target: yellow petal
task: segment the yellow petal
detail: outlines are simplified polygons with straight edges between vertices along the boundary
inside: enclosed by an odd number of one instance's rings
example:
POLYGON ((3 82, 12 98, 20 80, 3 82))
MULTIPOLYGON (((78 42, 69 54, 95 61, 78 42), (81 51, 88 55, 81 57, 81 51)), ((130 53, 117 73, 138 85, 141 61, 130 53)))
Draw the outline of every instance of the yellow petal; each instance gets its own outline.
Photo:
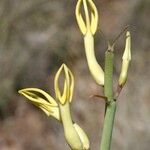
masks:
POLYGON ((83 4, 85 15, 86 22, 86 26, 87 30, 90 30, 90 18, 87 4, 87 0, 83 0, 83 4))
POLYGON ((58 105, 52 97, 45 92, 39 89, 35 88, 25 88, 27 89, 23 89, 19 91, 19 93, 26 97, 29 100, 36 106, 43 110, 46 114, 46 115, 50 116, 50 115, 59 120, 60 120, 60 117, 58 105))
POLYGON ((40 106, 41 109, 45 112, 47 116, 52 116, 58 120, 60 121, 60 118, 59 107, 51 107, 51 108, 49 107, 46 109, 40 106), (48 109, 50 108, 51 110, 48 109))
POLYGON ((69 90, 70 94, 68 95, 70 95, 69 98, 69 102, 73 101, 72 100, 74 88, 74 77, 70 69, 68 69, 71 81, 70 86, 70 92, 69 90))
POLYGON ((70 91, 69 92, 71 83, 70 79, 69 70, 69 69, 65 64, 64 66, 65 76, 67 89, 66 93, 67 97, 67 99, 69 99, 70 91))
POLYGON ((76 11, 75 11, 77 22, 79 26, 79 28, 81 31, 84 36, 86 33, 86 26, 83 20, 80 9, 81 9, 80 6, 81 8, 82 0, 78 0, 76 7, 76 11))
POLYGON ((18 92, 23 95, 29 99, 34 102, 35 100, 35 103, 38 99, 39 100, 43 103, 49 103, 47 102, 48 100, 51 106, 58 106, 58 104, 56 102, 49 94, 42 90, 37 88, 26 88, 24 89, 18 91, 18 92), (47 100, 46 102, 45 99, 47 100))
POLYGON ((68 94, 67 90, 68 91, 67 87, 67 83, 65 79, 64 85, 64 88, 63 93, 60 99, 61 99, 61 103, 64 104, 65 103, 68 96, 67 94, 68 94))
POLYGON ((89 0, 89 1, 91 8, 91 30, 92 34, 95 34, 96 31, 98 26, 98 12, 96 7, 92 0, 89 0))
POLYGON ((57 101, 58 99, 59 101, 61 97, 61 93, 59 87, 59 81, 60 75, 64 66, 64 65, 63 63, 57 72, 55 76, 54 83, 55 93, 57 101))

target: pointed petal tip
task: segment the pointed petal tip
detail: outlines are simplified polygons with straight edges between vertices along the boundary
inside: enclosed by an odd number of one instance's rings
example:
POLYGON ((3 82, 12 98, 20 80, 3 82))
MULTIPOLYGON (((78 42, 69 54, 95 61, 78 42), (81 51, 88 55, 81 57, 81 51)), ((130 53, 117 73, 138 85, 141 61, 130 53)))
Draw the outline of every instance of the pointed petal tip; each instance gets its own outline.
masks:
POLYGON ((66 64, 64 62, 62 65, 63 68, 68 68, 66 64))
POLYGON ((64 64, 63 62, 61 66, 65 66, 65 62, 64 64))
POLYGON ((126 36, 128 36, 126 37, 131 36, 131 34, 129 30, 126 32, 126 36))
POLYGON ((18 90, 19 95, 20 94, 24 94, 27 90, 32 89, 34 88, 23 88, 25 89, 18 90))
POLYGON ((64 63, 62 63, 62 64, 58 70, 57 72, 61 72, 64 68, 67 68, 67 65, 64 63))
POLYGON ((18 90, 19 95, 21 92, 21 90, 18 90))
POLYGON ((19 92, 17 93, 22 94, 23 93, 23 89, 17 91, 19 92))

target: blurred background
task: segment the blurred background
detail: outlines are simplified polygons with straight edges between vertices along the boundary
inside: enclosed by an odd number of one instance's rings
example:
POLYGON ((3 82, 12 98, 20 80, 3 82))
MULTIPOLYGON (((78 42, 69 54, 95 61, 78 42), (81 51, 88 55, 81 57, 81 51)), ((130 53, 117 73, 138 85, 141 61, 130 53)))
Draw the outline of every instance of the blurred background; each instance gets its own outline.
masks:
MULTIPOLYGON (((61 124, 51 117, 48 118, 43 112, 34 106, 23 97, 17 93, 18 90, 27 87, 35 87, 40 88, 48 92, 54 97, 54 87, 53 83, 55 74, 60 65, 64 62, 70 67, 75 77, 75 87, 72 105, 72 112, 73 118, 87 133, 90 139, 92 150, 98 150, 101 137, 104 114, 104 101, 96 98, 90 98, 91 95, 98 94, 102 94, 103 89, 96 85, 89 73, 85 57, 83 42, 83 38, 78 28, 74 14, 76 2, 76 0, 0 0, 0 150, 61 150, 59 149, 68 150, 69 148, 65 141, 61 124)), ((150 144, 150 84, 149 80, 150 76, 150 21, 149 17, 150 11, 150 0, 95 0, 99 13, 100 20, 98 30, 95 36, 95 47, 97 58, 102 67, 104 67, 104 55, 107 45, 105 38, 101 34, 100 29, 105 34, 106 38, 112 41, 126 25, 130 25, 130 29, 132 36, 132 59, 127 82, 119 97, 112 142, 112 150, 149 150, 150 144)), ((117 42, 115 49, 114 80, 114 87, 116 87, 121 65, 121 60, 125 43, 125 33, 117 42)))

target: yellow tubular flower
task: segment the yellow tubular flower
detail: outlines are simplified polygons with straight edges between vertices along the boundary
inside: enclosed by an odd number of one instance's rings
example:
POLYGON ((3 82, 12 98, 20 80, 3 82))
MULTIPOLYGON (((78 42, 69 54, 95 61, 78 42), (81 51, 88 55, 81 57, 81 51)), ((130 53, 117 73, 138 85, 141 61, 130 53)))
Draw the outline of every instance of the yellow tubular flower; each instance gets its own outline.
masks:
POLYGON ((129 31, 127 31, 126 36, 126 43, 124 53, 122 59, 122 64, 121 71, 119 79, 119 84, 121 87, 124 86, 125 82, 126 83, 127 78, 127 74, 129 66, 131 59, 131 36, 129 31))
POLYGON ((54 87, 55 85, 55 92, 56 98, 59 102, 60 115, 64 130, 65 137, 68 144, 71 148, 71 149, 82 150, 84 146, 85 147, 89 147, 88 141, 89 142, 87 137, 83 130, 77 125, 73 123, 70 110, 70 106, 69 103, 71 102, 73 94, 74 84, 74 78, 72 73, 68 67, 64 64, 62 64, 62 65, 58 71, 57 72, 55 76, 54 87), (62 76, 64 77, 64 81, 63 86, 64 86, 62 92, 60 90, 59 81, 62 76))
POLYGON ((72 73, 68 67, 64 64, 62 64, 62 65, 58 71, 57 72, 55 76, 55 79, 54 83, 55 89, 56 98, 63 106, 66 102, 67 101, 71 102, 73 94, 74 84, 74 78, 72 73), (62 75, 64 74, 64 85, 63 92, 60 91, 59 80, 61 76, 62 75))
POLYGON ((95 56, 94 45, 94 37, 93 37, 97 29, 98 23, 98 14, 97 9, 95 5, 92 0, 78 0, 76 7, 76 16, 77 22, 82 33, 83 33, 84 37, 84 43, 86 55, 87 60, 90 72, 91 72, 91 74, 95 80, 97 84, 102 85, 104 85, 104 73, 102 68, 101 67, 98 63, 95 56), (85 22, 84 20, 81 13, 81 8, 82 4, 83 4, 85 15, 85 22))
POLYGON ((47 93, 40 89, 36 88, 27 88, 17 91, 24 96, 29 100, 36 106, 43 110, 46 114, 48 116, 52 116, 58 120, 60 120, 60 117, 58 105, 54 99, 47 93))

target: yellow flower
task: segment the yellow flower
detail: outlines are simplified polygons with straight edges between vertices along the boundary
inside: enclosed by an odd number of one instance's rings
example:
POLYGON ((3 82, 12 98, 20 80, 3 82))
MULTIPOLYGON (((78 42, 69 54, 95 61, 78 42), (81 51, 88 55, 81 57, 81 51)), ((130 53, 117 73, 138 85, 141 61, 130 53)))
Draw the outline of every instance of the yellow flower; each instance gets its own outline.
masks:
POLYGON ((49 116, 51 115, 52 116, 62 123, 64 130, 65 137, 67 142, 71 148, 72 149, 89 149, 89 142, 88 138, 86 134, 80 126, 72 121, 72 119, 70 111, 70 107, 69 103, 71 102, 73 94, 74 84, 74 78, 72 73, 68 67, 64 64, 62 64, 62 65, 57 72, 55 76, 55 82, 54 80, 55 88, 56 100, 52 98, 49 94, 40 89, 34 88, 27 88, 20 90, 19 89, 19 93, 26 97, 29 100, 35 105, 41 109, 49 116), (59 81, 60 79, 64 74, 64 85, 63 92, 60 91, 59 81), (59 102, 59 104, 56 103, 59 102))
POLYGON ((77 22, 82 33, 83 33, 84 37, 84 43, 86 56, 88 65, 90 72, 97 84, 102 85, 104 85, 104 72, 100 65, 98 63, 95 55, 94 46, 94 37, 93 37, 97 29, 98 23, 98 14, 97 9, 95 5, 92 0, 78 0, 76 7, 76 16, 77 22), (81 7, 83 4, 85 15, 85 22, 84 20, 81 13, 81 7))
POLYGON ((55 85, 55 89, 56 99, 59 100, 59 101, 62 105, 66 103, 66 101, 67 101, 71 102, 73 94, 74 86, 74 78, 72 73, 68 67, 64 64, 62 64, 62 65, 58 71, 57 72, 55 76, 55 82, 54 80, 55 85), (63 92, 60 91, 59 80, 64 74, 64 85, 63 92))
POLYGON ((55 86, 56 100, 49 95, 49 94, 42 90, 37 88, 27 88, 17 91, 24 96, 29 100, 35 105, 41 109, 49 116, 51 115, 52 116, 59 120, 60 120, 60 117, 58 105, 56 101, 57 100, 63 105, 67 102, 65 101, 71 102, 73 94, 74 84, 74 79, 73 75, 68 67, 64 64, 62 64, 62 65, 58 71, 55 76, 55 86), (59 86, 59 80, 60 76, 63 71, 64 71, 65 78, 64 81, 64 85, 63 94, 61 94, 59 86))
POLYGON ((119 79, 119 84, 121 87, 124 86, 125 82, 126 84, 128 70, 131 59, 131 35, 129 31, 127 31, 126 36, 126 43, 124 53, 122 59, 122 64, 121 71, 119 79))
POLYGON ((68 67, 64 64, 62 64, 62 65, 55 75, 55 92, 56 98, 59 102, 60 103, 59 107, 60 111, 61 119, 64 129, 64 132, 67 143, 69 144, 72 149, 89 149, 89 141, 87 136, 81 127, 75 123, 73 123, 71 115, 70 110, 69 102, 71 102, 73 94, 74 84, 74 78, 72 73, 68 67), (61 93, 59 82, 60 78, 63 77, 64 76, 63 90, 61 93))

